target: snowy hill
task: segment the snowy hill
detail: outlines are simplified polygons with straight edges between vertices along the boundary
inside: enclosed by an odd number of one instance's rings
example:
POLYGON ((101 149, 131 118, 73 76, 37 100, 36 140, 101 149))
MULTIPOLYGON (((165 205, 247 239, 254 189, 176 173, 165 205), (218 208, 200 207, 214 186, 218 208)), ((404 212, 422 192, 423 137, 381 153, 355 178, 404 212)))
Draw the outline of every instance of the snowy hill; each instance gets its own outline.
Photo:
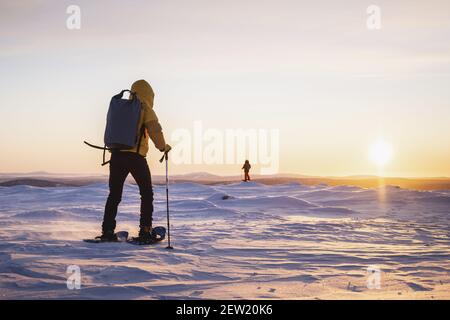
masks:
MULTIPOLYGON (((124 243, 102 244, 83 243, 81 239, 98 235, 107 193, 106 183, 102 182, 78 187, 43 188, 23 185, 0 188, 0 283, 2 299, 44 298, 152 299, 205 298, 281 298, 298 299, 423 298, 450 299, 450 244, 449 237, 450 191, 415 191, 392 187, 384 189, 364 189, 348 186, 304 185, 297 183, 266 185, 255 182, 211 185, 203 185, 190 182, 173 184, 170 191, 174 251, 167 251, 164 243, 149 247, 134 246, 124 243), (66 284, 69 265, 79 266, 81 271, 81 290, 68 290, 66 284), (380 268, 380 289, 367 288, 368 268, 380 268)), ((136 235, 138 226, 139 194, 136 185, 126 184, 118 216, 118 230, 127 230, 136 235)), ((155 186, 155 225, 165 225, 165 195, 163 186, 155 186)))

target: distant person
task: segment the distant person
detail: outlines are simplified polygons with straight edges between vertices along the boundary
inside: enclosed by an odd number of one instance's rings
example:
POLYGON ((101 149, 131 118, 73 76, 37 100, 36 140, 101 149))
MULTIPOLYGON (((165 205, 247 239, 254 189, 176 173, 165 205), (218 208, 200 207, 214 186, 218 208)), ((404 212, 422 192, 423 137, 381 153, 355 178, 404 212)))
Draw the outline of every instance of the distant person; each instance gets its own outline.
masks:
POLYGON ((168 152, 172 148, 165 141, 161 126, 153 109, 154 93, 148 82, 144 80, 138 80, 131 85, 131 92, 135 94, 141 103, 142 109, 139 121, 137 135, 142 137, 139 145, 133 149, 117 151, 112 151, 110 163, 109 188, 109 195, 105 207, 102 229, 101 241, 116 241, 117 238, 114 232, 116 227, 116 218, 118 206, 121 201, 124 183, 129 173, 133 176, 139 188, 141 198, 140 215, 140 222, 139 241, 146 243, 151 241, 153 205, 153 191, 150 171, 146 160, 146 156, 149 149, 149 138, 151 139, 156 148, 162 152, 168 152))
POLYGON ((251 180, 249 174, 249 173, 251 166, 249 162, 249 160, 245 160, 245 162, 242 168, 244 170, 245 178, 244 176, 244 181, 246 182, 251 180))

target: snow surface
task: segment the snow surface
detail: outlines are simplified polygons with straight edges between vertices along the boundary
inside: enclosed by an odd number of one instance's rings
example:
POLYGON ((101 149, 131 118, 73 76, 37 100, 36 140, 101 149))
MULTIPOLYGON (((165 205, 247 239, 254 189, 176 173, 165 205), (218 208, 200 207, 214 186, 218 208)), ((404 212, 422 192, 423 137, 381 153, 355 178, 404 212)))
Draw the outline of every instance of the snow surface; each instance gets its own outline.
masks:
MULTIPOLYGON (((0 187, 0 299, 16 299, 199 299, 203 298, 246 299, 359 299, 363 298, 400 299, 450 299, 450 256, 449 237, 450 191, 415 191, 391 187, 371 189, 343 186, 308 186, 297 184, 273 185, 269 186, 252 182, 210 186, 191 183, 174 184, 170 187, 173 251, 165 250, 166 242, 149 247, 117 243, 89 244, 80 239, 98 236, 108 187, 102 183, 79 187, 42 188, 26 186, 0 187), (81 271, 81 290, 69 290, 66 286, 68 265, 78 265, 81 271), (367 288, 368 266, 381 268, 380 289, 367 288)), ((117 230, 127 230, 136 235, 139 213, 139 195, 136 185, 127 184, 119 211, 117 230)), ((155 202, 154 225, 165 225, 165 190, 163 186, 155 186, 155 202)))

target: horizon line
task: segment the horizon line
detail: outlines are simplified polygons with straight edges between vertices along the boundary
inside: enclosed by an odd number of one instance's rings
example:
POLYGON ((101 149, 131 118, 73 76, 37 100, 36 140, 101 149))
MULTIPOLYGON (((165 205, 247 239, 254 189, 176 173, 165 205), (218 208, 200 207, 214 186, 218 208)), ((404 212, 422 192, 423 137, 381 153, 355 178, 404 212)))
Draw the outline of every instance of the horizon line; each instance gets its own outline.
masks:
MULTIPOLYGON (((450 179, 450 176, 384 176, 369 174, 334 175, 310 175, 298 173, 287 173, 279 172, 281 173, 267 175, 261 174, 253 174, 254 177, 262 178, 267 177, 267 178, 285 176, 285 177, 302 178, 323 178, 338 179, 361 178, 394 179, 450 179)), ((31 171, 29 172, 0 172, 0 175, 32 175, 75 176, 108 176, 110 173, 77 173, 38 171, 31 171)), ((195 172, 182 173, 174 174, 170 176, 178 176, 200 174, 205 174, 217 177, 228 178, 239 176, 239 174, 229 175, 223 175, 212 173, 205 171, 193 171, 195 172)), ((155 174, 151 176, 164 176, 164 174, 155 174)))

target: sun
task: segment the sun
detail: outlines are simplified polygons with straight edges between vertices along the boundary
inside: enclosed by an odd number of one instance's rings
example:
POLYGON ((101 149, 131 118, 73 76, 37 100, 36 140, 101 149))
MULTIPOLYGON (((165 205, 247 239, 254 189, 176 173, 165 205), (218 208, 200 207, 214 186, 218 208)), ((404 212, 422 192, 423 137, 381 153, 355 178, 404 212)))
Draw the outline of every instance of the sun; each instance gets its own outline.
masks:
POLYGON ((391 160, 392 156, 392 145, 383 140, 378 140, 371 146, 370 151, 370 157, 371 161, 379 167, 382 167, 386 165, 391 160))

